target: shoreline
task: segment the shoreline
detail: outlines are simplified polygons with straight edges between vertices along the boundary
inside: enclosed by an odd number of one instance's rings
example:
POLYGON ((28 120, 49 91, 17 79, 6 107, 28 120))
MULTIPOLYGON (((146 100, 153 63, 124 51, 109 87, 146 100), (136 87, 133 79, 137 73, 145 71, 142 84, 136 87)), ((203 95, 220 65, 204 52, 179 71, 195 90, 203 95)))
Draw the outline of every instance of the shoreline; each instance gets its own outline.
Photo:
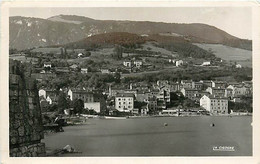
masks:
POLYGON ((146 118, 152 118, 169 117, 204 117, 202 116, 211 117, 232 117, 249 116, 253 116, 251 112, 250 114, 236 114, 220 115, 158 115, 142 116, 133 116, 119 117, 107 116, 95 117, 94 118, 92 117, 86 119, 100 119, 117 120, 131 119, 146 118))

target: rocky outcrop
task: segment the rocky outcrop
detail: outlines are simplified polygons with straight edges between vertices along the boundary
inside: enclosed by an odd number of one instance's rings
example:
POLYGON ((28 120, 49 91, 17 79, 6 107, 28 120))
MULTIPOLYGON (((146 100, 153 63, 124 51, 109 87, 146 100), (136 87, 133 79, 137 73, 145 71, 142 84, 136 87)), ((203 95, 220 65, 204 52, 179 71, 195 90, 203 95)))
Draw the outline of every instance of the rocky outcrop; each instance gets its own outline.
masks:
POLYGON ((45 156, 45 147, 44 143, 41 143, 41 139, 44 137, 43 132, 42 120, 41 115, 41 111, 39 101, 38 91, 35 80, 24 75, 22 66, 20 62, 11 60, 9 62, 9 135, 10 155, 11 157, 30 156, 45 156))

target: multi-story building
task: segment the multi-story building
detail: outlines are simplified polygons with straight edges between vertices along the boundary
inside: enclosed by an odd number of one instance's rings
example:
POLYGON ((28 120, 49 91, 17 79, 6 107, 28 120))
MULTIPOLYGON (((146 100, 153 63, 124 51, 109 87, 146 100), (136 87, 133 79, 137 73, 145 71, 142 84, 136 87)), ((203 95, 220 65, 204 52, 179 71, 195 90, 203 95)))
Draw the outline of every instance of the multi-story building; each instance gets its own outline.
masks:
POLYGON ((190 88, 191 90, 192 86, 193 81, 191 80, 181 80, 182 88, 190 88))
POLYGON ((226 98, 220 97, 208 96, 204 95, 200 100, 200 106, 202 107, 211 113, 217 114, 218 113, 224 114, 228 114, 228 99, 226 98))
POLYGON ((157 98, 155 97, 149 97, 148 100, 147 107, 150 114, 156 114, 158 109, 157 102, 157 98))
POLYGON ((150 85, 145 82, 139 82, 135 83, 130 83, 129 87, 131 90, 134 89, 139 90, 137 91, 144 90, 149 90, 150 89, 150 85))
POLYGON ((122 94, 117 94, 115 97, 115 109, 116 109, 121 112, 131 112, 134 108, 134 94, 130 93, 120 93, 122 94))
POLYGON ((212 87, 212 81, 210 80, 201 80, 200 83, 201 81, 206 88, 208 87, 212 87))
POLYGON ((241 84, 242 85, 229 85, 227 88, 232 90, 232 97, 246 96, 250 96, 252 93, 252 88, 241 84))
POLYGON ((212 87, 217 88, 226 88, 227 86, 227 82, 223 81, 212 81, 212 87))
POLYGON ((118 88, 112 87, 111 85, 109 86, 108 95, 111 97, 115 96, 120 93, 124 93, 125 88, 122 87, 118 88))
POLYGON ((94 102, 94 96, 93 92, 88 91, 84 90, 71 89, 68 91, 68 95, 71 100, 72 101, 76 99, 81 99, 84 103, 87 102, 94 102))
POLYGON ((205 90, 208 92, 212 95, 219 97, 225 97, 226 93, 226 89, 222 88, 209 87, 205 90))
POLYGON ((170 92, 169 88, 165 87, 161 87, 163 88, 160 88, 158 95, 157 93, 157 98, 159 101, 163 101, 167 103, 170 103, 170 92))
POLYGON ((233 96, 232 97, 233 94, 233 90, 230 88, 226 88, 225 91, 225 97, 229 98, 230 100, 233 96))
POLYGON ((181 92, 183 95, 183 96, 188 98, 192 100, 195 100, 197 95, 199 91, 200 90, 188 88, 183 88, 182 87, 181 92))
POLYGON ((176 92, 180 90, 180 84, 178 83, 171 83, 169 84, 168 85, 168 86, 170 90, 170 92, 176 92))
POLYGON ((147 93, 149 98, 150 97, 156 96, 157 97, 160 91, 159 89, 150 89, 148 93, 147 93))
POLYGON ((204 95, 208 96, 211 94, 209 92, 200 90, 195 94, 195 96, 194 100, 197 102, 199 102, 201 97, 205 96, 204 95))
POLYGON ((203 88, 203 83, 201 82, 196 82, 192 81, 192 87, 193 89, 202 90, 203 88))
POLYGON ((71 100, 72 101, 76 99, 81 99, 84 103, 84 108, 88 109, 92 109, 99 113, 100 112, 102 112, 106 110, 106 104, 105 99, 103 95, 103 94, 98 91, 79 90, 75 89, 69 89, 68 94, 68 95, 71 100))

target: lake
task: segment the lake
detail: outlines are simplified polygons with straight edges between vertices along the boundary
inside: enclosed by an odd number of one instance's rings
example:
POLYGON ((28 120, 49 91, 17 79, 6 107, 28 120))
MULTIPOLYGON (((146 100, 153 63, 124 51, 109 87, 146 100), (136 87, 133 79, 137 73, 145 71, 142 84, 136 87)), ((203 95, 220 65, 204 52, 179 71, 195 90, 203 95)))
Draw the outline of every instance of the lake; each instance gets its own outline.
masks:
POLYGON ((210 116, 201 116, 199 117, 158 117, 125 119, 121 120, 97 119, 88 119, 86 125, 70 126, 64 128, 65 132, 48 134, 43 141, 46 145, 46 150, 50 151, 51 150, 60 149, 68 145, 83 153, 63 154, 60 156, 252 156, 252 128, 251 124, 252 120, 251 116, 216 117, 210 116), (164 122, 168 124, 168 126, 164 126, 164 122), (210 126, 214 122, 214 127, 210 126))

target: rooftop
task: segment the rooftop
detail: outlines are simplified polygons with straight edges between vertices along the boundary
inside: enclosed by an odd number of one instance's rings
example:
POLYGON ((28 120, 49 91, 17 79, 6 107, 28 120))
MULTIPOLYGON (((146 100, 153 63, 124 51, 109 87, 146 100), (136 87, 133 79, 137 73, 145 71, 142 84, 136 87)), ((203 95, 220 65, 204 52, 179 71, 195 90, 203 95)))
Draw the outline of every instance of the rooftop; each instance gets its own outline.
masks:
POLYGON ((211 95, 208 96, 204 95, 205 96, 211 99, 219 99, 228 100, 228 98, 224 97, 222 97, 211 95))
POLYGON ((228 82, 222 81, 212 81, 212 82, 220 84, 226 84, 228 82))
POLYGON ((115 96, 117 97, 134 97, 134 94, 130 93, 120 93, 115 96))

